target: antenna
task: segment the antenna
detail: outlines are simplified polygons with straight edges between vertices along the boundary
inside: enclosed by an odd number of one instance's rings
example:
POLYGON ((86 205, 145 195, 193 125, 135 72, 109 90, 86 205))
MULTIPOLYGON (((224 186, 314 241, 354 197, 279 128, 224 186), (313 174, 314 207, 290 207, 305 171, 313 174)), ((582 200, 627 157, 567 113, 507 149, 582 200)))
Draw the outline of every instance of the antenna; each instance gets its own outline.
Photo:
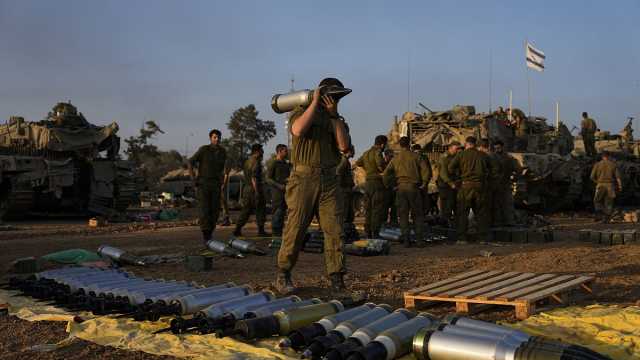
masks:
POLYGON ((295 91, 295 86, 294 88, 295 80, 294 75, 292 75, 290 80, 291 84, 290 90, 291 92, 295 91))
POLYGON ((411 69, 410 64, 411 66, 410 60, 410 56, 411 54, 409 49, 407 56, 407 112, 411 111, 410 110, 410 75, 411 69))

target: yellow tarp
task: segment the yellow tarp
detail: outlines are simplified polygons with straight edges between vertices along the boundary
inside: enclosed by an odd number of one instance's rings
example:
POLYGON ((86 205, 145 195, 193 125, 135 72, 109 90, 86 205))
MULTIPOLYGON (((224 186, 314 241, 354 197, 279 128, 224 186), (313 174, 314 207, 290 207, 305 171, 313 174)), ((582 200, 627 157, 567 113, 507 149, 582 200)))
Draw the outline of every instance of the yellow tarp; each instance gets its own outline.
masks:
POLYGON ((640 359, 640 307, 634 306, 598 305, 593 305, 585 307, 575 307, 561 308, 538 314, 518 323, 505 325, 522 330, 531 335, 539 335, 577 345, 582 345, 600 353, 607 355, 616 360, 640 359))
MULTIPOLYGON (((14 298, 15 292, 0 290, 0 303, 9 303, 9 313, 27 321, 66 321, 70 339, 78 338, 102 345, 125 349, 136 350, 159 355, 170 355, 178 357, 188 357, 198 359, 213 358, 223 360, 254 359, 294 359, 294 352, 285 354, 276 350, 277 340, 263 340, 250 345, 230 338, 219 339, 211 335, 202 336, 196 335, 151 334, 155 331, 168 326, 169 318, 159 322, 137 322, 127 319, 117 319, 111 316, 94 316, 89 313, 73 314, 52 306, 48 306, 37 302, 30 298, 18 296, 14 298), (76 315, 86 320, 82 322, 74 322, 76 315)), ((58 344, 52 345, 50 349, 70 343, 66 340, 58 344)))
MULTIPOLYGON (((189 357, 198 359, 211 358, 226 360, 249 359, 290 359, 297 358, 293 352, 282 353, 275 349, 277 340, 269 340, 248 344, 228 338, 218 339, 211 335, 201 336, 197 335, 177 336, 170 334, 152 335, 154 331, 167 326, 169 319, 159 322, 138 322, 110 317, 96 317, 88 313, 79 314, 85 321, 80 323, 72 321, 76 315, 52 306, 48 306, 25 297, 11 297, 16 293, 0 290, 0 303, 8 303, 10 313, 26 320, 33 321, 47 320, 56 321, 67 321, 67 329, 71 339, 78 338, 102 345, 134 350, 160 355, 172 355, 178 357, 189 357)), ((504 324, 521 330, 533 335, 539 335, 569 343, 588 347, 617 360, 640 359, 640 306, 593 305, 591 306, 562 308, 538 314, 518 323, 504 324)), ((64 340, 59 347, 70 342, 64 340)))

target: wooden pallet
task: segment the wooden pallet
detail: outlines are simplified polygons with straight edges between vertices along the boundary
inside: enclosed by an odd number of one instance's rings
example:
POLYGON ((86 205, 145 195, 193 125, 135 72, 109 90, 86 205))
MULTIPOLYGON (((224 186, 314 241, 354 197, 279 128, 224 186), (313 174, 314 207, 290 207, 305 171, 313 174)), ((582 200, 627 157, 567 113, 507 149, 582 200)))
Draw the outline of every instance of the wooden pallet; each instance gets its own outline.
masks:
POLYGON ((469 313, 471 306, 503 305, 515 307, 516 317, 521 320, 526 318, 536 312, 536 306, 541 303, 550 302, 561 304, 567 304, 572 290, 580 289, 591 295, 594 277, 590 276, 563 275, 557 274, 543 274, 476 270, 458 275, 435 283, 407 291, 404 295, 405 307, 414 308, 417 301, 430 303, 435 302, 455 302, 457 313, 469 313))

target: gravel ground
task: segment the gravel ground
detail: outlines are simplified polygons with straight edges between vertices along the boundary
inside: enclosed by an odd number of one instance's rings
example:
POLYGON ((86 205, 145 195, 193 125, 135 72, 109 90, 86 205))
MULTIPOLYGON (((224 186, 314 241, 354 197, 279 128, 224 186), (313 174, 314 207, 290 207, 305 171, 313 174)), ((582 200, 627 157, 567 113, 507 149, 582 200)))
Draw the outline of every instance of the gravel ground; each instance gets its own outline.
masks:
MULTIPOLYGON (((594 223, 589 217, 577 215, 559 215, 552 218, 558 241, 545 244, 471 245, 462 246, 445 244, 416 249, 406 249, 394 244, 390 256, 372 257, 347 257, 349 273, 346 278, 347 285, 353 289, 367 292, 372 301, 401 306, 404 291, 470 270, 492 270, 530 272, 585 273, 598 275, 594 287, 594 299, 579 299, 578 303, 610 303, 635 304, 640 298, 640 245, 601 246, 577 241, 577 230, 585 228, 639 228, 635 225, 621 224, 606 225, 594 223), (481 256, 485 250, 494 254, 489 257, 481 256)), ((6 264, 19 257, 43 255, 55 251, 72 248, 96 249, 100 244, 110 244, 138 254, 195 254, 203 249, 198 228, 185 221, 153 226, 132 227, 125 225, 111 225, 111 230, 88 231, 83 223, 69 224, 15 224, 20 229, 0 233, 0 264, 6 264)), ((80 341, 50 352, 36 352, 28 349, 33 345, 54 343, 66 338, 64 324, 47 322, 31 323, 7 316, 0 318, 0 333, 11 334, 0 339, 0 357, 4 359, 23 358, 45 359, 70 358, 145 359, 157 356, 105 347, 80 341)), ((189 280, 209 285, 231 280, 238 284, 249 284, 257 288, 270 287, 275 275, 275 256, 268 255, 263 257, 251 256, 247 259, 215 258, 213 271, 196 273, 186 271, 183 264, 160 264, 142 268, 129 268, 138 275, 189 280)), ((294 272, 294 281, 299 288, 298 296, 329 298, 322 254, 303 254, 294 272)), ((497 308, 477 315, 485 319, 513 319, 513 310, 497 308)), ((232 227, 225 227, 216 233, 223 240, 231 235, 232 227)), ((439 314, 450 312, 454 309, 446 306, 429 310, 439 314)), ((248 226, 244 234, 253 235, 257 230, 248 226)), ((266 247, 268 239, 254 239, 257 243, 266 247)), ((7 264, 1 271, 6 272, 7 264)))

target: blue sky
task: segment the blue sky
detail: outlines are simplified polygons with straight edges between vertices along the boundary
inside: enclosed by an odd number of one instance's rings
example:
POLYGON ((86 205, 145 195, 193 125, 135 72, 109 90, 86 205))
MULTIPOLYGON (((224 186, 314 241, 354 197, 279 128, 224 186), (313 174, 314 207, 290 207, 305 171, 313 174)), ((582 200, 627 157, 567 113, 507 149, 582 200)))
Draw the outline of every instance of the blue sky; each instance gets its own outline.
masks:
POLYGON ((524 42, 526 37, 547 54, 545 73, 531 73, 533 113, 553 119, 556 101, 560 102, 562 121, 577 126, 581 111, 589 111, 602 128, 618 132, 628 116, 640 116, 640 1, 376 1, 64 1, 0 1, 0 119, 19 114, 31 120, 40 120, 57 101, 70 99, 92 123, 105 124, 115 120, 121 125, 121 137, 134 135, 145 119, 155 119, 166 132, 155 141, 159 146, 184 151, 186 141, 191 154, 196 146, 206 142, 209 128, 223 129, 233 110, 251 103, 257 106, 261 118, 276 121, 279 133, 269 146, 285 141, 284 117, 271 111, 270 100, 274 93, 287 91, 293 74, 297 88, 312 88, 323 76, 336 76, 355 91, 341 102, 340 112, 347 118, 358 153, 369 147, 375 135, 388 132, 393 117, 409 109, 416 112, 418 100, 435 110, 447 109, 456 104, 471 104, 483 112, 489 109, 489 65, 492 58, 493 106, 506 105, 508 90, 514 90, 514 106, 527 109, 527 84, 524 63, 524 42))

